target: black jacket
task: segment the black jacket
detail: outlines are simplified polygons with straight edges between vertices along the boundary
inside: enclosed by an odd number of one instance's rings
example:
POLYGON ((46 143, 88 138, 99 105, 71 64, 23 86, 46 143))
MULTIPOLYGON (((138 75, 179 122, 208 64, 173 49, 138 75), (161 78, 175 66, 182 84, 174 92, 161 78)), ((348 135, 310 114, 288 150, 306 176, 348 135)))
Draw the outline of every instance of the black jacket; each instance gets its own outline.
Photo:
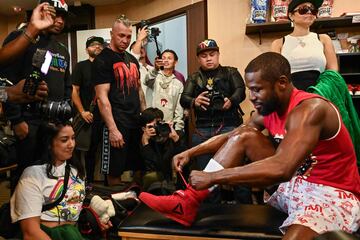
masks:
MULTIPOLYGON (((205 111, 199 107, 195 107, 196 125, 198 127, 203 127, 218 126, 223 123, 226 126, 237 126, 242 123, 241 110, 239 105, 245 98, 245 85, 242 77, 236 68, 227 66, 219 66, 216 70, 213 80, 214 85, 217 91, 218 91, 225 97, 230 98, 232 105, 230 109, 226 111, 220 111, 209 109, 205 111)), ((207 88, 208 80, 206 76, 206 72, 201 69, 188 77, 179 103, 185 108, 190 108, 194 107, 194 102, 196 97, 201 93, 208 90, 207 88)))
POLYGON ((145 163, 145 170, 150 172, 151 171, 161 172, 166 179, 171 179, 172 175, 172 169, 171 165, 173 156, 181 152, 186 150, 186 147, 183 141, 183 138, 180 137, 179 141, 175 142, 171 139, 167 139, 164 143, 160 143, 156 142, 151 139, 148 144, 144 146, 140 145, 140 152, 142 159, 145 163))

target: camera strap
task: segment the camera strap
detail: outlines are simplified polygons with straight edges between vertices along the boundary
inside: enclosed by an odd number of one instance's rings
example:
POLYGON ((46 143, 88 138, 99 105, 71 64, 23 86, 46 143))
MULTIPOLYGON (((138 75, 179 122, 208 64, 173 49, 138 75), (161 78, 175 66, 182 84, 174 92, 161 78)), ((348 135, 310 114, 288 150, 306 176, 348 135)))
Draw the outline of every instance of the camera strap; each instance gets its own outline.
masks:
POLYGON ((61 194, 60 197, 53 202, 43 205, 42 210, 42 212, 45 211, 49 210, 57 206, 63 199, 65 195, 67 190, 69 177, 71 168, 70 169, 70 164, 66 163, 65 170, 65 174, 64 178, 63 189, 61 194))
POLYGON ((107 127, 105 126, 104 125, 103 132, 103 137, 102 152, 101 171, 101 173, 106 174, 110 173, 109 172, 110 158, 110 146, 109 135, 109 131, 107 127))

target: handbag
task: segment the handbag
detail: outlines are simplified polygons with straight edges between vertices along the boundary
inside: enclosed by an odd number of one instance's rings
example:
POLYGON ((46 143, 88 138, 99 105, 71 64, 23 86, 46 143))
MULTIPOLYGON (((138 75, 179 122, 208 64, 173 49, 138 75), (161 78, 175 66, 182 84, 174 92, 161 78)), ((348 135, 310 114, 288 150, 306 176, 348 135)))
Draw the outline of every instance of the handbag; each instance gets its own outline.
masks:
MULTIPOLYGON (((10 202, 8 202, 3 204, 0 208, 0 236, 4 237, 5 238, 12 238, 16 236, 19 232, 21 232, 20 226, 18 222, 14 223, 12 223, 11 217, 11 213, 10 202)), ((53 208, 59 204, 63 199, 66 193, 70 172, 70 165, 66 163, 65 170, 64 185, 62 193, 58 199, 57 199, 53 202, 46 204, 42 206, 42 212, 49 210, 53 208)))

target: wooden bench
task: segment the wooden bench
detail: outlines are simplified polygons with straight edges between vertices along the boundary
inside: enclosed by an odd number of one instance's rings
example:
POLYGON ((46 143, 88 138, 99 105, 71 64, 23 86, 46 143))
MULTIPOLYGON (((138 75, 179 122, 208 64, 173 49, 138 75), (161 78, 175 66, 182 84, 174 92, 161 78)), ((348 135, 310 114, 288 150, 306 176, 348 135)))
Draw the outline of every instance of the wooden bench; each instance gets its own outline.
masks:
POLYGON ((278 228, 282 223, 286 219, 287 215, 267 205, 226 205, 204 204, 201 207, 195 223, 190 227, 185 227, 165 217, 149 208, 145 204, 141 204, 138 208, 119 225, 118 230, 118 234, 122 239, 127 240, 161 239, 166 240, 180 239, 191 240, 200 239, 198 240, 231 239, 281 239, 282 235, 278 228))

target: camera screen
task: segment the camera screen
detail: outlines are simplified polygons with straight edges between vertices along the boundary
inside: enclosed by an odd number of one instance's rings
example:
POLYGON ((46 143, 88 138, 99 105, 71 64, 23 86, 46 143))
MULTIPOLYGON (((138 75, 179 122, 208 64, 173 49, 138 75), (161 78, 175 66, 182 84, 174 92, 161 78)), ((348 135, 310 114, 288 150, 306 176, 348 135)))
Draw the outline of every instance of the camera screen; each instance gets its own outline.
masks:
POLYGON ((52 56, 50 52, 48 51, 46 51, 45 58, 45 59, 41 67, 41 72, 46 75, 48 72, 52 58, 52 56))

